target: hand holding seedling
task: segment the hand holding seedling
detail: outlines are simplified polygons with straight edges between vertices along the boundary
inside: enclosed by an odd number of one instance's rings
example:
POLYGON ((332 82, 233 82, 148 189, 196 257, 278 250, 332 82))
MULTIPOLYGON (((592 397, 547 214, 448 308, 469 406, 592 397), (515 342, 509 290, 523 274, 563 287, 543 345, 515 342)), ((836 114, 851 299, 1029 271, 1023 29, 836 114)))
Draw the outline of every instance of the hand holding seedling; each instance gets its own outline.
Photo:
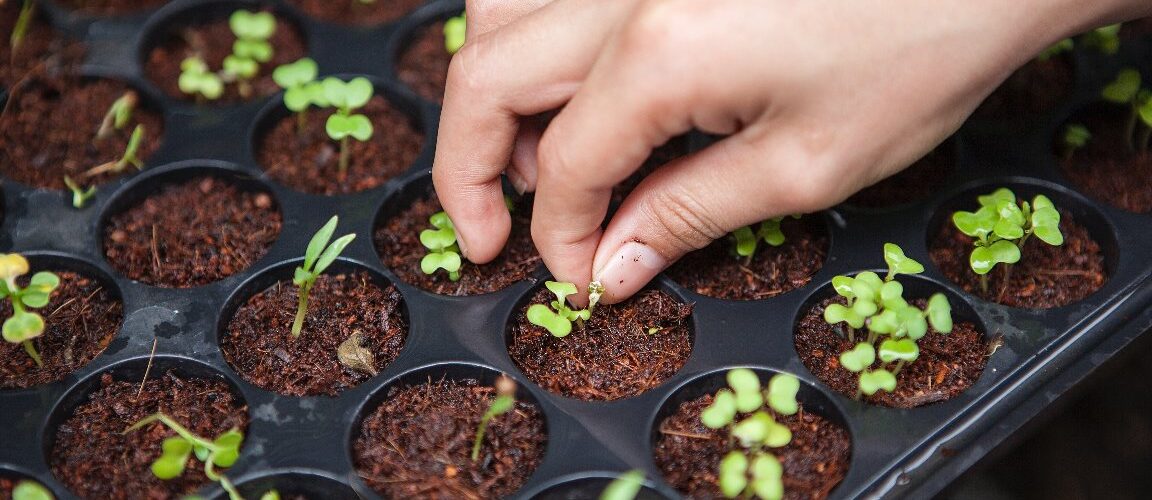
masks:
POLYGON ((348 234, 341 237, 329 244, 338 223, 338 217, 334 216, 316 232, 310 241, 306 249, 303 264, 295 269, 293 283, 299 287, 298 300, 298 306, 291 330, 293 337, 298 337, 301 333, 308 306, 308 298, 311 290, 319 276, 331 265, 350 242, 356 238, 354 233, 348 234))
MULTIPOLYGON (((820 3, 771 0, 692 1, 688 0, 588 2, 557 0, 518 10, 509 3, 468 6, 468 38, 450 66, 433 173, 442 204, 455 223, 464 258, 482 264, 496 257, 510 233, 510 219, 500 210, 502 173, 521 191, 536 191, 532 239, 555 279, 583 285, 594 279, 605 283, 605 303, 615 303, 636 292, 673 261, 737 228, 779 216, 821 210, 913 162, 953 132, 986 95, 1018 67, 1055 42, 1091 28, 1152 13, 1147 0, 978 2, 955 0, 930 4, 913 0, 848 0, 831 9, 820 3), (638 186, 604 226, 612 188, 635 172, 655 147, 693 128, 725 138, 658 171, 638 186), (559 110, 542 134, 523 124, 543 113, 559 110)), ((583 304, 583 289, 572 299, 583 304)))
POLYGON ((529 323, 545 328, 555 337, 565 337, 571 332, 573 322, 581 323, 589 319, 594 304, 590 304, 589 308, 576 310, 570 307, 568 303, 568 297, 577 293, 577 287, 572 283, 549 281, 545 281, 546 288, 554 293, 557 299, 548 305, 540 304, 532 304, 525 313, 529 323))
POLYGON ((44 318, 38 313, 30 311, 31 308, 41 308, 48 304, 51 293, 60 285, 59 277, 53 273, 45 271, 38 272, 32 276, 27 287, 20 287, 16 280, 29 272, 29 263, 21 254, 12 253, 0 255, 0 299, 9 299, 14 313, 4 321, 2 329, 3 338, 8 342, 21 344, 38 366, 43 366, 42 360, 31 340, 43 334, 45 327, 44 318))

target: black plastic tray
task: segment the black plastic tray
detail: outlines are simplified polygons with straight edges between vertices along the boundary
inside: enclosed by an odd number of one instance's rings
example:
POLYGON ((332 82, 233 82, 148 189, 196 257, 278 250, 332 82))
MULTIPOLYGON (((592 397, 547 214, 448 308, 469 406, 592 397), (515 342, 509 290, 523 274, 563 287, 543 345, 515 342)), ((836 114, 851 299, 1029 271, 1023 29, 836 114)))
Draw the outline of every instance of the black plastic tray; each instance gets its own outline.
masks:
POLYGON ((526 281, 492 294, 462 298, 434 295, 404 283, 382 264, 371 243, 374 225, 413 190, 427 186, 440 106, 419 98, 397 79, 393 67, 399 50, 419 26, 462 10, 462 1, 433 1, 397 22, 377 27, 344 27, 312 20, 282 2, 265 2, 296 23, 324 74, 369 75, 378 90, 422 128, 427 141, 410 171, 378 188, 347 196, 304 195, 267 179, 254 157, 255 134, 282 112, 278 96, 229 107, 198 106, 168 98, 144 78, 141 66, 151 32, 192 10, 256 5, 248 1, 177 0, 154 12, 119 18, 87 18, 44 3, 53 25, 90 45, 85 73, 129 81, 165 118, 165 140, 144 171, 103 185, 91 205, 80 211, 71 208, 67 193, 3 182, 4 218, 0 231, 0 249, 28 254, 35 265, 71 266, 105 280, 124 301, 124 324, 110 346, 93 361, 63 381, 27 390, 0 391, 0 471, 33 477, 64 498, 74 497, 49 471, 47 458, 55 427, 108 371, 131 378, 141 377, 155 338, 159 340, 152 374, 168 369, 226 379, 248 404, 251 421, 240 461, 227 474, 251 493, 273 484, 330 498, 379 497, 358 478, 351 461, 351 443, 362 416, 376 406, 390 384, 446 374, 490 379, 501 371, 512 375, 545 415, 548 438, 544 460, 515 498, 594 498, 610 478, 629 468, 643 468, 649 479, 646 496, 678 497, 655 467, 651 449, 659 419, 678 402, 716 389, 723 371, 740 365, 793 373, 804 382, 801 398, 807 407, 845 425, 853 438, 850 470, 833 497, 922 496, 935 493, 1059 396, 1152 326, 1152 230, 1152 215, 1129 213, 1082 196, 1066 184, 1049 149, 1062 119, 1092 98, 1116 68, 1149 60, 1149 43, 1127 43, 1116 61, 1077 51, 1077 91, 1064 105, 1015 132, 972 125, 953 140, 958 164, 946 187, 927 200, 883 211, 839 206, 824 213, 831 241, 827 260, 808 285, 771 299, 738 303, 700 296, 661 276, 657 285, 695 306, 693 353, 685 366, 671 379, 639 396, 612 402, 584 402, 551 394, 528 381, 509 358, 505 345, 505 324, 536 286, 526 281), (800 362, 793 347, 792 326, 806 304, 825 295, 831 276, 882 267, 881 244, 894 241, 928 268, 921 278, 948 292, 955 309, 979 322, 989 337, 1003 336, 1003 343, 974 387, 952 400, 907 411, 871 406, 829 391, 800 362), (405 301, 411 328, 402 354, 375 378, 334 397, 281 397, 245 382, 224 361, 217 344, 219 332, 237 303, 271 280, 284 277, 298 261, 309 236, 333 214, 341 215, 341 231, 355 231, 359 237, 346 251, 341 265, 362 268, 398 286, 405 301), (1109 279, 1101 290, 1074 305, 1046 310, 1013 309, 971 297, 944 278, 927 257, 927 240, 951 209, 1003 184, 1024 193, 1044 191, 1088 228, 1104 249, 1109 279), (165 289, 138 283, 117 274, 104 259, 101 241, 103 222, 112 213, 147 194, 156 183, 203 172, 244 180, 273 194, 284 218, 282 232, 265 257, 234 276, 194 289, 165 289))

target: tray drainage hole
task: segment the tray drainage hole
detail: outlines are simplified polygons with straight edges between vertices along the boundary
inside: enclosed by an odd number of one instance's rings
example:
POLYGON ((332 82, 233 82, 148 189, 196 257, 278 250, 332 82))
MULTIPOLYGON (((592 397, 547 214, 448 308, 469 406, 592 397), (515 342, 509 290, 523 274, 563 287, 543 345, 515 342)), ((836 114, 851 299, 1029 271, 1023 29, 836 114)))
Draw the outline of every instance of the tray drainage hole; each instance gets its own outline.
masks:
MULTIPOLYGON (((727 386, 725 379, 728 370, 719 370, 699 377, 682 386, 663 403, 656 415, 651 432, 652 450, 657 468, 663 473, 665 480, 679 491, 693 498, 722 498, 716 483, 706 478, 715 478, 722 458, 730 451, 728 429, 709 429, 701 421, 700 413, 711 404, 718 390, 727 386)), ((783 465, 783 483, 787 496, 801 498, 826 498, 846 475, 850 467, 853 442, 842 415, 821 391, 801 381, 798 397, 802 409, 792 416, 774 415, 774 420, 788 427, 792 434, 791 441, 783 447, 768 449, 783 465)), ((756 367, 755 372, 764 388, 776 372, 756 367)))
MULTIPOLYGON (((895 374, 897 383, 895 392, 877 391, 873 396, 863 396, 864 401, 881 406, 909 408, 945 401, 963 393, 979 379, 987 362, 990 346, 985 334, 987 330, 974 310, 958 296, 926 279, 910 276, 900 276, 896 279, 904 286, 903 298, 923 311, 931 294, 942 292, 952 308, 953 330, 947 334, 941 334, 930 328, 927 334, 916 342, 919 354, 915 361, 904 365, 885 363, 878 359, 868 367, 870 371, 884 369, 895 374)), ((824 320, 824 310, 832 303, 844 304, 844 299, 835 293, 830 283, 825 285, 811 295, 799 312, 794 325, 795 350, 805 367, 831 389, 849 398, 857 398, 859 375, 844 368, 839 360, 842 353, 856 348, 860 342, 867 343, 868 329, 855 330, 853 339, 849 339, 844 322, 831 325, 824 320)), ((872 343, 874 353, 887 337, 878 336, 872 343)))
MULTIPOLYGON (((44 366, 38 366, 20 343, 3 342, 0 346, 0 359, 5 359, 6 368, 0 372, 0 389, 28 388, 61 380, 86 365, 105 350, 118 332, 123 319, 123 306, 118 289, 108 277, 84 264, 60 257, 29 255, 31 271, 16 281, 21 287, 27 286, 31 276, 42 271, 50 271, 58 276, 60 283, 50 296, 48 303, 35 311, 45 319, 45 331, 31 341, 44 366)), ((5 300, 0 306, 0 317, 7 318, 12 316, 11 301, 5 300)))
MULTIPOLYGON (((822 213, 802 215, 799 219, 785 217, 779 221, 779 230, 785 239, 780 246, 772 246, 760 239, 751 258, 737 256, 735 252, 735 238, 730 235, 720 238, 703 249, 689 253, 665 272, 677 283, 702 295, 729 300, 755 300, 773 297, 806 285, 814 274, 821 269, 827 256, 830 240, 828 229, 822 213)), ((755 232, 763 226, 758 224, 749 227, 755 232)))
POLYGON ((1124 210, 1137 213, 1152 213, 1152 155, 1146 151, 1139 153, 1132 152, 1133 147, 1140 148, 1140 132, 1133 133, 1133 137, 1125 137, 1127 121, 1132 112, 1131 107, 1102 102, 1089 105, 1077 112, 1058 129, 1053 141, 1053 151, 1063 173, 1078 189, 1092 197, 1124 210), (1070 134, 1075 138, 1084 131, 1091 135, 1081 147, 1070 146, 1065 138, 1070 134))
MULTIPOLYGON (((255 148, 258 162, 270 178, 295 190, 309 193, 331 195, 354 193, 378 187, 406 171, 415 161, 423 146, 424 135, 419 124, 410 115, 411 105, 389 101, 382 87, 376 87, 374 94, 365 106, 354 112, 367 117, 373 129, 370 137, 364 141, 349 137, 346 146, 330 137, 326 130, 327 119, 336 112, 331 108, 320 109, 312 107, 300 113, 289 112, 279 101, 262 118, 258 127, 255 148), (347 164, 342 174, 340 165, 346 148, 347 164)), ((351 81, 360 77, 342 79, 351 81)))
POLYGON ((353 431, 351 447, 353 462, 363 482, 386 498, 412 498, 425 497, 458 498, 465 497, 492 498, 508 496, 520 488, 543 459, 547 435, 545 420, 535 400, 521 386, 517 387, 514 408, 491 419, 487 426, 478 459, 470 459, 479 422, 495 398, 498 372, 484 367, 454 364, 433 366, 408 373, 377 392, 366 405, 353 431))
POLYGON ((529 379, 550 392, 581 400, 614 400, 639 395, 671 378, 684 365, 691 353, 694 341, 693 306, 670 294, 665 287, 645 289, 626 301, 613 305, 599 304, 583 326, 573 324, 570 335, 558 338, 543 328, 530 323, 525 316, 531 304, 548 304, 557 298, 552 292, 541 286, 532 291, 513 313, 508 323, 506 340, 510 357, 529 379))
POLYGON ((271 77, 273 69, 281 65, 295 61, 306 55, 306 43, 297 26, 277 14, 274 33, 266 40, 273 50, 270 61, 260 63, 255 77, 247 80, 234 78, 224 73, 224 59, 233 54, 233 44, 237 39, 229 25, 229 17, 238 10, 272 12, 270 4, 254 5, 250 2, 216 1, 207 4, 199 3, 152 25, 153 31, 145 34, 143 61, 145 75, 168 96, 205 105, 231 104, 261 98, 281 91, 271 77), (183 62, 189 57, 198 57, 204 65, 206 74, 216 74, 224 84, 222 94, 211 99, 201 93, 188 94, 182 91, 179 86, 183 62))
POLYGON ((289 396, 336 395, 369 379, 393 361, 404 347, 408 332, 408 318, 403 299, 397 288, 370 270, 343 261, 338 261, 318 278, 308 296, 307 310, 300 337, 293 337, 292 328, 298 308, 299 287, 292 282, 292 272, 299 262, 281 266, 259 276, 241 288, 227 307, 220 331, 220 345, 226 362, 247 381, 264 389, 289 396))
MULTIPOLYGON (((111 368, 109 372, 93 375, 72 389, 56 407, 49 420, 45 441, 47 460, 53 474, 76 495, 85 498, 142 498, 159 495, 176 497, 189 494, 214 483, 205 476, 200 461, 188 466, 180 477, 169 480, 157 479, 150 471, 151 463, 162 455, 163 440, 178 435, 161 422, 151 423, 136 431, 125 433, 125 429, 160 411, 202 438, 213 439, 234 428, 246 434, 249 420, 247 406, 233 385, 207 365, 181 358, 156 356, 145 380, 147 357, 134 359, 111 368)), ((240 463, 244 461, 245 446, 241 445, 240 463)))
POLYGON ((124 200, 140 200, 119 211, 107 218, 103 230, 103 247, 108 263, 120 273, 132 279, 156 286, 171 288, 186 288, 204 285, 240 272, 265 255, 269 247, 279 234, 282 218, 272 194, 253 183, 240 183, 230 174, 209 174, 167 183, 155 176, 145 185, 136 186, 124 200))
POLYGON ((66 191, 65 175, 82 188, 103 184, 121 176, 134 173, 146 164, 163 140, 164 130, 163 118, 143 95, 122 82, 109 79, 83 77, 73 74, 48 74, 34 71, 23 83, 14 89, 5 115, 6 125, 0 129, 0 143, 5 144, 5 155, 0 156, 0 171, 5 177, 35 187, 66 191), (119 128, 113 126, 103 127, 104 117, 114 105, 131 110, 130 119, 119 128), (135 150, 128 154, 128 147, 137 129, 140 139, 135 150))
POLYGON ((289 0, 288 3, 296 7, 308 16, 330 22, 346 25, 364 26, 380 24, 394 21, 408 14, 424 4, 426 0, 402 0, 376 1, 368 3, 360 1, 348 2, 334 2, 330 0, 289 0))
POLYGON ((1049 187, 1020 182, 1016 183, 986 184, 963 192, 942 206, 929 226, 928 248, 931 260, 945 276, 968 293, 988 301, 1019 308, 1045 309, 1065 306, 1084 299, 1105 285, 1117 258, 1117 246, 1114 231, 1099 212, 1079 197, 1058 186, 1049 187), (1024 245, 1020 261, 1010 266, 999 264, 986 274, 987 286, 982 285, 980 276, 970 268, 969 257, 974 247, 972 238, 962 234, 952 221, 952 214, 959 210, 974 212, 980 208, 976 197, 990 194, 1003 187, 1010 189, 1015 195, 1018 203, 1025 201, 1031 203, 1036 195, 1042 194, 1049 198, 1061 214, 1059 227, 1064 240, 1061 246, 1052 246, 1036 237, 1029 237, 1024 245))
POLYGON ((403 44, 397 57, 396 71, 400 80, 424 99, 442 104, 443 100, 449 64, 452 57, 445 49, 444 25, 447 18, 461 14, 461 11, 443 13, 430 23, 418 27, 411 33, 407 34, 408 40, 403 44))
POLYGON ((383 264, 405 282, 437 294, 457 296, 485 294, 502 290, 516 283, 531 279, 540 266, 541 260, 531 239, 530 228, 533 199, 531 195, 510 197, 514 204, 510 214, 512 222, 510 236, 502 252, 491 262, 480 266, 464 260, 460 270, 460 279, 451 281, 446 271, 440 269, 431 275, 423 273, 420 262, 429 253, 420 240, 421 232, 432 228, 429 217, 443 210, 432 188, 430 176, 424 176, 404 188, 400 193, 389 200, 381 211, 374 232, 374 244, 383 264))

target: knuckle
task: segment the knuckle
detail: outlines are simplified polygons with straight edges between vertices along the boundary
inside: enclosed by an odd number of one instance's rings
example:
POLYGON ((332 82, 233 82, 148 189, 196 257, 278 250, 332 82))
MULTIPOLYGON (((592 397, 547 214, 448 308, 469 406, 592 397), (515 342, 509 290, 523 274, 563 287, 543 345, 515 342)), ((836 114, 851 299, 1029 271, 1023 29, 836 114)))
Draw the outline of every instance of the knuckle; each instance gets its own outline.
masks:
POLYGON ((668 243, 677 251, 683 253, 702 248, 726 233, 726 229, 720 226, 710 214, 706 204, 697 199, 687 189, 668 189, 653 193, 640 209, 655 228, 669 237, 668 243))

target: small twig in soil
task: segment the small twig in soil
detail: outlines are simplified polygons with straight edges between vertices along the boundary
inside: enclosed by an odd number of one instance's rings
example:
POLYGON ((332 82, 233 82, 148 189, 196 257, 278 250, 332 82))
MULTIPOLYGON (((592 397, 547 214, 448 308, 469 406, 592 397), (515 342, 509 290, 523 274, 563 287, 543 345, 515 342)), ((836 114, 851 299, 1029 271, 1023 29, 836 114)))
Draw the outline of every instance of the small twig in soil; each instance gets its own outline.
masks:
POLYGON ((157 227, 154 223, 152 226, 151 251, 153 259, 153 271, 156 276, 160 276, 160 260, 158 252, 157 237, 157 227))
POLYGON ((152 365, 156 350, 158 342, 158 338, 154 338, 153 344, 143 377, 140 384, 136 397, 137 399, 141 396, 144 385, 148 377, 152 365))
POLYGON ((713 438, 708 435, 678 431, 667 429, 662 427, 658 430, 662 434, 670 435, 688 438, 693 439, 701 439, 708 440, 713 438))

